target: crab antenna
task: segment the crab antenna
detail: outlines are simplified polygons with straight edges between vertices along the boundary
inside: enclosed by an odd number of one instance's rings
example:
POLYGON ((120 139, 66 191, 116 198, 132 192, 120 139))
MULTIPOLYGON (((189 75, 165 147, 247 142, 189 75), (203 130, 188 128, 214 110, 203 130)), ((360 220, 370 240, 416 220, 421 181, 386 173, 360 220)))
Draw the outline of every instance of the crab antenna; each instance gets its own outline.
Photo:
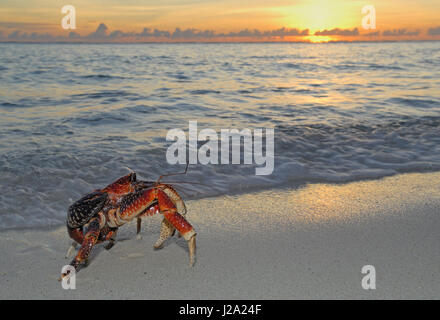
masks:
POLYGON ((200 185, 208 187, 211 187, 211 185, 206 184, 198 182, 186 181, 166 181, 167 184, 191 184, 200 185))
POLYGON ((156 184, 159 184, 160 180, 164 177, 167 176, 182 175, 187 173, 188 165, 189 167, 189 162, 187 162, 186 167, 184 172, 175 173, 165 174, 160 176, 156 182, 156 184))

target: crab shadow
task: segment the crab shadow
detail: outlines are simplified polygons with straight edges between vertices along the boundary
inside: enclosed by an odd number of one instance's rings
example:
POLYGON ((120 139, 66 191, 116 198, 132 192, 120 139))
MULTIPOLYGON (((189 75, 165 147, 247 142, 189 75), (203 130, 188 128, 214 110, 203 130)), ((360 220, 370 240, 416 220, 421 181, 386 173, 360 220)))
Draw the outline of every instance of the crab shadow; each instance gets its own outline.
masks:
MULTIPOLYGON (((108 242, 101 243, 96 245, 90 253, 87 264, 83 264, 78 268, 78 272, 83 269, 86 269, 89 265, 93 263, 96 258, 103 252, 108 251, 106 252, 111 252, 114 248, 118 246, 118 243, 123 243, 127 241, 141 241, 144 239, 136 239, 136 236, 132 237, 125 235, 120 238, 117 238, 115 244, 111 248, 107 249, 108 242)), ((165 249, 171 245, 175 244, 188 254, 189 250, 187 242, 183 237, 180 237, 176 234, 166 240, 160 247, 156 249, 151 244, 152 251, 160 251, 165 249)))

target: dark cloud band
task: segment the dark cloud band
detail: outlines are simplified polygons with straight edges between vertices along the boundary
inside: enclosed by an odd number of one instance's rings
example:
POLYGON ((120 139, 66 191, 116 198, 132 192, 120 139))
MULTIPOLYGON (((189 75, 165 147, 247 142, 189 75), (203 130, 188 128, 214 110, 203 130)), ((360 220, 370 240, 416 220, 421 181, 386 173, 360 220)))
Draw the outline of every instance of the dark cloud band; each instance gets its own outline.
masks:
MULTIPOLYGON (((287 37, 300 37, 309 36, 310 33, 308 29, 301 30, 296 28, 282 28, 264 31, 245 29, 237 32, 221 33, 217 33, 212 30, 200 30, 191 28, 185 29, 176 28, 173 32, 164 30, 145 28, 140 32, 125 32, 118 30, 110 32, 108 27, 102 22, 95 31, 87 35, 83 36, 73 30, 67 36, 55 36, 48 33, 33 33, 22 32, 18 30, 13 31, 8 34, 0 30, 0 40, 7 41, 45 41, 49 42, 54 41, 66 42, 89 41, 107 42, 131 40, 134 41, 217 41, 232 39, 245 40, 243 39, 266 40, 282 40, 287 37)), ((420 30, 410 31, 406 29, 385 30, 384 32, 377 31, 361 34, 358 28, 350 29, 343 29, 336 28, 329 30, 315 31, 314 35, 319 36, 329 36, 352 37, 358 36, 373 37, 394 37, 417 36, 421 34, 420 30)), ((432 36, 440 36, 440 27, 434 27, 427 30, 427 35, 432 36)))

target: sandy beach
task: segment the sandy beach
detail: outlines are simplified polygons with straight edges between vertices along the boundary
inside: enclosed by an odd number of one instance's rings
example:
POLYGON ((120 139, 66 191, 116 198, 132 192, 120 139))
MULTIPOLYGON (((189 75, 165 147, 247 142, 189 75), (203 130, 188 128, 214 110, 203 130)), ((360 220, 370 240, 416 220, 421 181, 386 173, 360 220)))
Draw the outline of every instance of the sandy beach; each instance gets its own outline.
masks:
POLYGON ((108 252, 99 244, 93 252, 90 265, 77 272, 76 290, 63 290, 58 279, 62 266, 70 262, 63 257, 70 242, 64 227, 47 230, 8 230, 0 233, 0 299, 240 299, 373 299, 440 298, 440 173, 406 174, 383 179, 336 185, 312 184, 296 189, 283 189, 188 201, 188 218, 197 229, 197 264, 189 269, 186 244, 182 238, 172 237, 162 250, 154 251, 152 245, 158 236, 161 216, 145 219, 141 240, 136 239, 134 223, 124 226, 119 234, 117 244, 108 252), (372 264, 376 269, 376 290, 364 290, 361 286, 361 267, 372 264))

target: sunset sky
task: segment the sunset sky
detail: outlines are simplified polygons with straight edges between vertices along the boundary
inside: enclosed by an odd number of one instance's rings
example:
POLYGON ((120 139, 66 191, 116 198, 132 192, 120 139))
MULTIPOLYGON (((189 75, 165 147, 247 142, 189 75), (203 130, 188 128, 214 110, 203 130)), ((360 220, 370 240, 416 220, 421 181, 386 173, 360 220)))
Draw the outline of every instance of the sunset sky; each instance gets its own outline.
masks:
POLYGON ((349 40, 411 40, 440 39, 440 0, 372 0, 368 1, 350 0, 239 0, 163 0, 159 1, 143 0, 97 0, 93 1, 79 0, 2 0, 0 4, 0 39, 13 41, 48 40, 60 40, 63 36, 73 41, 77 39, 102 40, 106 41, 169 40, 279 40, 310 41, 319 40, 328 41, 349 40), (377 30, 363 30, 361 22, 362 18, 361 10, 364 5, 375 5, 377 30), (76 30, 61 29, 61 8, 68 4, 76 8, 76 30), (173 34, 176 28, 190 32, 173 34), (155 29, 170 34, 160 33, 152 34, 155 29), (151 29, 141 35, 145 27, 151 29), (255 28, 264 35, 255 33, 255 28), (285 27, 282 31, 272 32, 285 27), (206 30, 210 32, 200 34, 206 30))

